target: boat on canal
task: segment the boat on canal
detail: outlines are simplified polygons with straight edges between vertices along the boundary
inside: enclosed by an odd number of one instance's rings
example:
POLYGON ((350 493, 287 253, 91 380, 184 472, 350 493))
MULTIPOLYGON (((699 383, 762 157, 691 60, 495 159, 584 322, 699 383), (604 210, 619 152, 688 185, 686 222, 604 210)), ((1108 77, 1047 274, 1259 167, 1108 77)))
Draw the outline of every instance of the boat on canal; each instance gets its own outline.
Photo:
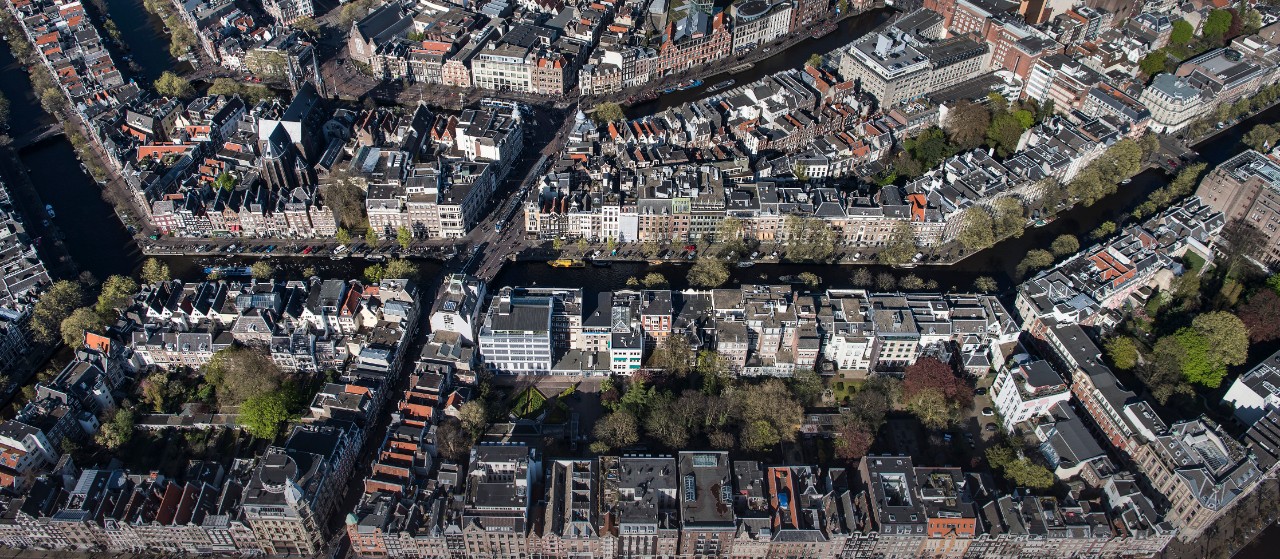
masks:
POLYGON ((756 264, 754 261, 747 260, 741 261, 737 263, 737 268, 748 268, 753 266, 756 264))
POLYGON ((583 261, 574 259, 556 259, 548 262, 548 265, 552 267, 563 268, 578 268, 585 267, 585 263, 583 261))
POLYGON ((219 277, 225 278, 232 277, 247 277, 252 275, 251 267, 227 266, 207 266, 203 268, 204 274, 215 274, 219 277))
POLYGON ((716 92, 727 88, 733 86, 736 82, 732 79, 728 79, 714 84, 707 89, 707 93, 716 92))
POLYGON ((610 267, 613 265, 612 261, 594 258, 590 260, 593 267, 605 268, 610 267))

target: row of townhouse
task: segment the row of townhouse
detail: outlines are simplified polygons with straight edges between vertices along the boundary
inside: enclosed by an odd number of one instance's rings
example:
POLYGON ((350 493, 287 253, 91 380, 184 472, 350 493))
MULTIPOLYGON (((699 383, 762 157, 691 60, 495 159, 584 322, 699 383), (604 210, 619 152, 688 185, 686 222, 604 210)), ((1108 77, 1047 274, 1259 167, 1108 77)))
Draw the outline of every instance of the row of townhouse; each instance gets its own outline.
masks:
POLYGON ((383 79, 404 79, 424 83, 560 96, 576 88, 588 95, 614 92, 697 66, 744 54, 796 32, 803 32, 828 15, 835 5, 825 0, 739 2, 724 10, 706 3, 693 3, 668 10, 666 3, 641 0, 617 3, 580 0, 576 2, 487 3, 471 6, 440 3, 386 4, 352 25, 347 44, 354 60, 368 65, 374 76, 383 79))
MULTIPOLYGON (((175 281, 143 288, 105 337, 86 332, 86 346, 66 369, 51 381, 37 385, 37 395, 15 419, 0 425, 0 465, 6 486, 17 490, 0 498, 0 539, 5 545, 59 550, 293 556, 313 556, 328 547, 330 519, 347 487, 365 437, 387 402, 386 394, 402 372, 408 340, 417 327, 417 290, 406 280, 389 280, 369 285, 342 281, 239 283, 207 282, 189 287, 175 281), (287 325, 334 333, 347 356, 337 382, 326 384, 312 399, 310 413, 283 441, 250 458, 229 457, 192 465, 175 479, 158 473, 138 474, 117 469, 77 471, 75 465, 57 453, 63 439, 90 436, 98 427, 97 418, 116 407, 115 391, 135 366, 196 365, 200 363, 154 362, 156 354, 138 355, 138 332, 161 327, 184 331, 196 325, 226 333, 250 348, 277 343, 274 335, 287 325)), ((169 353, 198 353, 208 348, 163 347, 169 353)))
MULTIPOLYGON (((698 66, 745 56, 793 34, 808 33, 837 12, 835 3, 822 0, 771 1, 767 0, 737 2, 725 9, 707 2, 686 3, 668 10, 668 3, 657 1, 632 0, 621 3, 599 36, 577 77, 579 92, 585 95, 600 95, 616 93, 628 88, 645 86, 654 80, 698 66)), ((858 13, 884 4, 878 2, 858 0, 848 3, 848 10, 858 13)))
MULTIPOLYGON (((111 168, 130 185, 139 205, 150 209, 152 221, 161 232, 193 235, 332 236, 337 228, 332 211, 321 201, 311 164, 319 159, 319 139, 325 116, 313 85, 300 83, 310 48, 295 35, 280 30, 277 37, 246 37, 259 45, 237 51, 236 60, 269 76, 286 76, 296 86, 294 100, 287 106, 272 100, 251 108, 236 98, 201 98, 184 107, 175 100, 149 97, 134 83, 124 79, 80 3, 43 0, 14 2, 7 5, 89 132, 88 139, 97 145, 111 168), (214 185, 222 174, 229 178, 214 185)), ((195 4, 181 11, 189 23, 203 29, 225 24, 223 31, 245 26, 246 17, 232 3, 195 4), (203 15, 222 14, 207 22, 203 15)))
POLYGON ((122 469, 80 469, 65 459, 35 480, 25 492, 0 498, 0 542, 11 547, 80 551, 139 552, 252 556, 310 556, 323 548, 324 522, 333 512, 354 466, 364 435, 355 423, 335 420, 296 426, 281 446, 271 445, 257 458, 236 458, 228 464, 212 461, 191 461, 177 478, 155 472, 132 472, 122 469))
POLYGON ((628 375, 644 367, 645 358, 670 336, 684 336, 689 346, 717 351, 738 375, 790 376, 798 369, 819 369, 825 374, 899 371, 923 354, 935 355, 978 376, 1001 364, 1001 346, 1016 340, 1018 330, 1012 317, 995 298, 981 295, 881 294, 860 290, 796 291, 790 286, 745 285, 740 288, 705 291, 625 290, 600 292, 593 301, 585 299, 581 288, 503 287, 484 306, 483 282, 457 275, 448 281, 449 299, 430 318, 439 344, 432 351, 449 350, 451 364, 464 363, 467 370, 481 363, 489 370, 502 374, 569 375, 628 375))
POLYGON ((394 117, 384 114, 363 115, 356 127, 357 147, 350 162, 348 173, 366 183, 365 207, 370 228, 392 238, 402 228, 418 238, 462 238, 483 218, 493 196, 524 148, 524 127, 520 108, 513 104, 489 103, 477 108, 464 109, 460 114, 433 116, 422 106, 410 121, 401 121, 401 131, 406 122, 411 122, 413 132, 409 134, 383 134, 376 123, 384 117, 388 124, 394 117))
POLYGON ((1054 14, 1052 21, 1040 21, 1015 12, 1016 4, 994 4, 968 0, 925 1, 925 7, 938 13, 948 34, 984 40, 991 46, 991 57, 986 69, 1010 72, 1020 83, 1022 97, 1044 104, 1052 101, 1057 111, 1081 110, 1093 115, 1111 114, 1131 122, 1134 135, 1148 129, 1161 133, 1177 133, 1195 120, 1211 113, 1216 106, 1233 103, 1275 80, 1280 56, 1276 41, 1257 35, 1241 35, 1224 48, 1210 50, 1180 63, 1174 71, 1157 75, 1147 86, 1133 79, 1143 58, 1167 45, 1174 22, 1185 15, 1189 21, 1203 21, 1204 14, 1184 15, 1181 6, 1147 4, 1133 14, 1108 12, 1117 5, 1077 6, 1054 14))
POLYGON ((405 341, 415 325, 417 316, 414 286, 406 280, 387 279, 375 284, 336 280, 250 282, 210 281, 188 284, 177 281, 145 286, 126 313, 136 326, 129 334, 128 343, 139 366, 164 368, 196 368, 207 364, 217 352, 237 344, 262 349, 282 370, 303 373, 373 369, 394 370, 403 358, 405 341))
POLYGON ((1139 225, 1131 226, 1112 239, 1081 252, 1019 286, 1015 304, 1024 333, 1050 359, 1014 358, 1014 365, 998 374, 993 395, 1010 431, 1015 425, 1033 428, 1043 452, 1064 479, 1080 476, 1092 485, 1103 485, 1107 493, 1149 494, 1152 505, 1182 540, 1195 539, 1243 495, 1253 491, 1276 463, 1274 424, 1263 422, 1238 440, 1207 417, 1167 422, 1107 367, 1091 331, 1111 329, 1118 321, 1118 310, 1142 305, 1155 288, 1167 289, 1174 275, 1197 272, 1184 268, 1175 260, 1190 251, 1210 261, 1225 216, 1193 196, 1139 225), (1116 451, 1121 467, 1114 463, 1097 441, 1116 451))
POLYGON ((12 379, 17 380, 27 372, 22 365, 31 346, 31 338, 28 326, 32 310, 41 292, 51 284, 52 280, 36 249, 37 239, 32 239, 21 216, 15 210, 7 186, 0 181, 0 369, 7 371, 12 379))
POLYGON ((525 6, 494 2, 473 6, 426 2, 407 5, 394 1, 380 7, 353 24, 348 37, 348 48, 354 61, 367 65, 375 77, 388 80, 409 80, 414 82, 558 96, 564 95, 576 86, 578 68, 611 15, 612 4, 598 2, 550 3, 525 6))
POLYGON ((130 104, 119 127, 121 145, 132 144, 135 156, 124 174, 139 202, 149 208, 152 225, 166 234, 199 237, 331 237, 339 230, 339 218, 321 194, 326 181, 354 181, 366 191, 365 204, 371 227, 385 238, 393 238, 400 228, 411 229, 417 237, 454 238, 463 236, 484 216, 480 213, 524 146, 520 110, 514 105, 493 102, 455 115, 437 115, 422 104, 410 110, 375 109, 326 111, 317 90, 307 82, 287 105, 271 99, 249 108, 237 97, 202 97, 183 107, 170 99, 130 104))
POLYGON ((749 460, 735 460, 723 451, 682 451, 673 455, 631 455, 578 459, 546 458, 522 443, 481 443, 473 449, 468 464, 445 463, 434 476, 419 483, 414 492, 388 491, 369 492, 347 520, 354 553, 362 557, 579 557, 908 557, 931 556, 966 557, 1148 557, 1163 549, 1169 533, 1131 523, 1140 515, 1124 488, 1091 500, 999 494, 985 474, 949 467, 918 467, 906 456, 873 455, 862 458, 855 468, 769 465, 749 460))
POLYGON ((865 119, 850 105, 822 101, 800 72, 783 72, 717 96, 634 121, 608 123, 598 130, 581 118, 566 147, 524 205, 525 233, 542 238, 578 238, 681 243, 722 237, 726 232, 721 225, 730 217, 742 238, 764 242, 785 242, 796 220, 818 219, 848 245, 874 247, 886 244, 899 224, 909 225, 919 246, 934 246, 952 241, 962 228, 966 208, 992 205, 999 197, 1012 196, 1030 204, 1046 195, 1046 188, 1059 189, 1125 134, 1124 123, 1107 114, 1097 117, 1078 112, 1052 117, 1026 133, 1021 150, 1000 162, 983 150, 956 155, 904 186, 889 185, 875 190, 849 183, 849 177, 890 150, 897 132, 913 127, 908 116, 899 113, 865 119), (818 115, 818 121, 831 124, 811 128, 787 155, 771 160, 762 159, 733 123, 749 117, 755 128, 775 121, 768 113, 818 115), (821 112, 806 112, 821 103, 821 112))
MULTIPOLYGON (((301 88, 288 105, 270 99, 250 108, 238 97, 202 97, 184 107, 170 99, 128 105, 113 137, 116 145, 130 152, 123 175, 138 202, 151 210, 149 218, 156 228, 166 234, 199 237, 223 236, 296 237, 332 236, 337 231, 337 217, 324 201, 312 165, 325 141, 319 131, 326 118, 317 91, 309 84, 301 88)), ((341 121, 333 123, 331 135, 342 138, 341 121)))
MULTIPOLYGON (((735 557, 1028 557, 1150 557, 1162 550, 1175 532, 1129 478, 1115 475, 1091 485, 1100 489, 1091 498, 1005 495, 995 491, 987 474, 952 468, 917 468, 907 456, 866 456, 854 468, 798 466, 770 466, 717 451, 682 451, 672 455, 635 454, 581 459, 546 458, 519 433, 497 428, 473 448, 466 463, 455 463, 438 455, 436 422, 456 413, 469 388, 453 384, 455 368, 434 351, 425 351, 369 476, 365 480, 363 496, 345 521, 353 552, 359 557, 735 557)), ((450 279, 448 301, 465 303, 434 319, 474 317, 472 300, 484 288, 459 276, 450 279)), ((461 338, 459 331, 435 330, 452 344, 461 338)), ((725 305, 743 307, 727 296, 725 305)))
POLYGON ((1226 223, 1224 215, 1194 195, 1140 224, 1129 226, 1113 238, 1083 250, 1020 284, 1014 305, 1022 321, 1022 329, 1037 338, 1054 325, 1069 324, 1109 329, 1119 322, 1118 312, 1138 298, 1149 294, 1149 285, 1161 285, 1167 288, 1173 275, 1182 273, 1182 267, 1173 260, 1191 252, 1208 261, 1213 259, 1213 245, 1226 223))
POLYGON ((76 352, 74 357, 53 379, 36 383, 35 395, 22 406, 14 418, 0 423, 0 489, 21 493, 29 488, 39 475, 52 469, 62 457, 64 441, 78 442, 94 435, 99 427, 99 415, 116 407, 114 391, 125 383, 134 368, 127 363, 128 349, 106 337, 87 333, 84 346, 76 352))
MULTIPOLYGON (((274 30, 263 27, 255 17, 236 6, 232 0, 172 0, 179 21, 188 27, 198 46, 207 58, 231 69, 243 69, 246 51, 269 40, 273 33, 284 31, 279 28, 274 30)), ((279 4, 265 1, 264 6, 279 4)), ((301 0, 309 5, 310 0, 301 0)))

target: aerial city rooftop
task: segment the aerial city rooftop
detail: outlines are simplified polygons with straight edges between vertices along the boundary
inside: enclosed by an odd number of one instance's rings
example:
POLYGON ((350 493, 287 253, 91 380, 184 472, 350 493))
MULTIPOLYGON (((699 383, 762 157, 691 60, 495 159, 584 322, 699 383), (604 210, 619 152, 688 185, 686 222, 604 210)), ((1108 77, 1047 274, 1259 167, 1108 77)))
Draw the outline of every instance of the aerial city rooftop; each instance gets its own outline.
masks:
POLYGON ((1166 557, 1230 556, 1274 521, 1280 454, 1280 213, 1280 132, 1272 106, 1280 96, 1280 11, 1266 2, 959 0, 351 1, 332 7, 307 0, 144 2, 170 42, 166 68, 152 68, 107 2, 8 0, 2 29, 35 94, 12 105, 50 116, 32 129, 6 128, 0 165, 0 546, 46 552, 373 558, 1166 557), (106 273, 76 255, 67 207, 99 208, 132 236, 106 273), (103 199, 67 200, 26 161, 49 142, 68 142, 103 199))

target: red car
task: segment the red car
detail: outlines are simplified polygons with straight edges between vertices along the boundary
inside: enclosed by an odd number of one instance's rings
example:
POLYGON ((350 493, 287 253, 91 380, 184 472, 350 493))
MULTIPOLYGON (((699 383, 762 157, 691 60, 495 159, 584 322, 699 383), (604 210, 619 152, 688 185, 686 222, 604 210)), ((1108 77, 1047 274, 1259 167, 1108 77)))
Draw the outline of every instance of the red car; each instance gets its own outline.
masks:
POLYGON ((692 252, 696 251, 696 246, 691 244, 692 245, 688 245, 683 249, 686 251, 692 252))

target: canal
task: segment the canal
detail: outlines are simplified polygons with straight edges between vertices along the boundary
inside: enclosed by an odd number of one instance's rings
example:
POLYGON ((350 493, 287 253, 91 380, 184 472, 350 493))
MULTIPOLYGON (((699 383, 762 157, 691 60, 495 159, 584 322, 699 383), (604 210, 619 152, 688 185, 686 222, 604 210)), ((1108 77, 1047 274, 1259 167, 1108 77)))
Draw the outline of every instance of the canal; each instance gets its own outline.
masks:
MULTIPOLYGON (((62 229, 71 252, 80 267, 99 277, 136 271, 142 259, 138 249, 108 203, 103 200, 98 185, 81 171, 70 144, 61 136, 24 150, 21 157, 42 194, 58 209, 54 222, 62 229)), ((1083 239, 1103 221, 1120 221, 1153 190, 1165 184, 1169 177, 1159 170, 1147 170, 1111 196, 1090 207, 1077 207, 1064 212, 1047 226, 1027 230, 1021 237, 1011 238, 949 266, 921 265, 908 273, 937 282, 941 290, 969 290, 976 276, 992 276, 1005 287, 1012 286, 1015 267, 1028 250, 1046 246, 1060 234, 1073 234, 1083 239)), ((621 289, 629 278, 656 271, 664 274, 676 288, 684 287, 687 265, 622 263, 606 268, 557 269, 538 262, 510 263, 497 278, 497 284, 580 285, 595 289, 621 289)), ((4 46, 0 55, 3 77, 0 88, 12 101, 14 120, 12 134, 19 135, 25 130, 49 121, 31 93, 25 73, 4 46)), ((816 266, 800 264, 760 264, 750 268, 731 268, 731 283, 771 282, 782 276, 812 271, 821 276, 825 287, 848 287, 855 266, 816 266)), ((1241 150, 1240 139, 1254 124, 1280 122, 1280 105, 1255 116, 1195 146, 1202 159, 1212 167, 1241 150)), ((278 257, 272 260, 283 273, 314 267, 321 275, 358 276, 365 263, 351 259, 339 261, 278 257)), ((801 45, 816 44, 827 51, 850 39, 849 34, 874 27, 890 13, 877 11, 846 19, 837 32, 801 45)), ((107 0, 122 29, 132 24, 149 26, 147 15, 135 0, 107 0)), ((203 266, 219 262, 208 258, 165 257, 173 272, 190 280, 201 276, 203 266)), ((785 60, 775 56, 757 66, 761 72, 776 71, 785 60)), ((875 265, 864 265, 876 274, 885 270, 901 277, 909 272, 875 265)), ((162 50, 163 37, 155 34, 150 48, 134 50, 162 50)), ((429 273, 440 270, 439 262, 423 261, 422 268, 429 273)), ((788 53, 786 59, 803 60, 788 53)))
MULTIPOLYGON (((102 196, 98 185, 81 171, 74 152, 66 138, 58 137, 25 149, 20 155, 41 195, 58 209, 53 222, 61 229, 72 256, 79 266, 99 277, 136 273, 142 260, 138 247, 102 196)), ((1055 222, 1000 243, 951 266, 921 266, 910 272, 938 282, 941 289, 969 289, 977 275, 995 276, 1006 287, 1012 285, 1014 268, 1028 249, 1047 246, 1059 234, 1073 234, 1083 238, 1105 220, 1121 220, 1153 190, 1166 183, 1169 177, 1152 169, 1141 174, 1115 194, 1088 208, 1078 207, 1062 213, 1055 222)), ((573 285, 594 291, 623 288, 628 278, 641 276, 652 271, 663 273, 676 289, 686 287, 687 266, 622 263, 606 268, 556 269, 539 262, 509 264, 496 279, 495 285, 573 285)), ((140 0, 105 0, 147 76, 156 76, 172 62, 158 20, 143 10, 140 0)), ((51 121, 34 96, 24 68, 12 57, 7 45, 0 43, 0 89, 11 102, 10 135, 17 136, 51 121)), ((761 265, 744 269, 732 268, 731 283, 774 282, 779 277, 814 270, 828 287, 847 287, 855 266, 761 265)), ((1194 147, 1211 167, 1241 151, 1240 138, 1255 124, 1280 122, 1280 105, 1239 123, 1194 147)), ((359 277, 366 263, 355 259, 339 260, 287 258, 272 258, 282 277, 295 276, 310 267, 323 277, 359 277)), ((850 33, 879 24, 850 17, 837 32, 804 44, 819 43, 811 52, 825 52, 850 39, 850 33)), ((165 257, 176 277, 192 280, 203 277, 203 265, 225 263, 209 258, 165 257)), ((1238 555, 1249 559, 1271 557, 1271 546, 1280 544, 1280 528, 1272 527, 1238 555)), ((802 63, 806 56, 774 56, 750 70, 763 75, 802 63)), ((433 278, 444 268, 436 261, 421 261, 422 277, 433 278)), ((900 276, 907 272, 870 264, 872 272, 890 271, 900 276)), ((699 96, 699 92, 682 92, 660 102, 679 103, 678 95, 699 96)), ((236 263, 248 263, 254 259, 236 259, 236 263)), ((858 16, 887 18, 888 14, 858 16)))
POLYGON ((129 56, 134 64, 129 64, 117 55, 116 62, 138 81, 141 86, 148 87, 166 70, 180 71, 186 66, 169 55, 169 35, 164 32, 165 26, 161 19, 144 9, 143 0, 99 0, 98 5, 105 3, 110 17, 121 32, 122 39, 129 47, 123 54, 129 56))
MULTIPOLYGON (((835 30, 818 38, 811 37, 753 64, 750 68, 737 72, 725 71, 702 79, 703 85, 695 88, 661 95, 652 100, 627 106, 626 113, 631 119, 646 116, 707 96, 707 88, 729 79, 735 80, 734 86, 742 85, 784 70, 801 68, 812 54, 826 54, 848 44, 874 30, 889 20, 895 12, 892 8, 882 8, 869 11, 843 19, 835 30)), ((716 64, 729 70, 743 63, 740 56, 716 64)), ((133 0, 111 0, 120 2, 133 0)))

